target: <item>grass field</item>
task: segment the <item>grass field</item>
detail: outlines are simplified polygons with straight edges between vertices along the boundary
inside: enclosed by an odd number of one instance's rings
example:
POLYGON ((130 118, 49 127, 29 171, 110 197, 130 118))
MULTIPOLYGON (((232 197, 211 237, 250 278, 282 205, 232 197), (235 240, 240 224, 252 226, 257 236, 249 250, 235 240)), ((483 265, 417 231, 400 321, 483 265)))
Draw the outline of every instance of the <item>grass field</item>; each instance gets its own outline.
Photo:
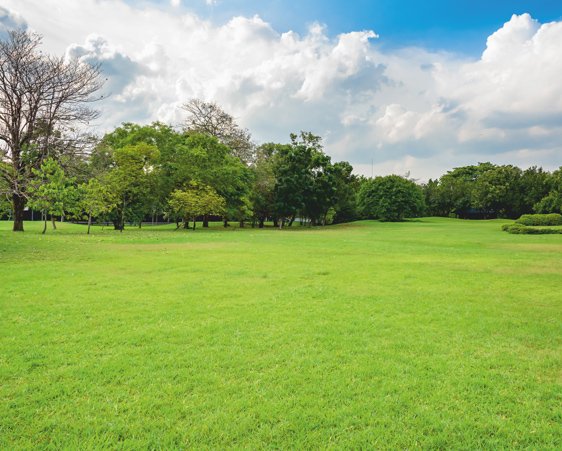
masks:
POLYGON ((465 221, 430 218, 406 223, 363 222, 320 229, 268 230, 248 229, 177 231, 167 226, 117 232, 96 228, 91 236, 84 235, 84 226, 65 224, 41 237, 41 223, 27 224, 25 234, 13 234, 7 221, 0 224, 0 449, 39 448, 66 449, 111 448, 127 449, 162 448, 418 448, 493 449, 508 448, 558 449, 562 448, 562 235, 510 235, 500 230, 501 221, 465 221))

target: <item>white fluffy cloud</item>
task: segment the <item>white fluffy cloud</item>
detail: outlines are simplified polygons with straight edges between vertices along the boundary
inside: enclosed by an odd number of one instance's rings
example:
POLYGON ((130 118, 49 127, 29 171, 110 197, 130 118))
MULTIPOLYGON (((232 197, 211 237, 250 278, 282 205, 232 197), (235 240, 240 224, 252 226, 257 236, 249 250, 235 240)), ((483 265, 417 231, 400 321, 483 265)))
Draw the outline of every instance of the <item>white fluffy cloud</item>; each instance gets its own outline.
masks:
POLYGON ((488 160, 526 165, 539 164, 551 168, 562 163, 562 84, 559 80, 562 69, 562 22, 540 24, 527 15, 515 16, 488 38, 485 52, 477 59, 414 48, 386 52, 379 49, 374 31, 357 31, 330 38, 322 26, 314 23, 304 36, 292 32, 280 33, 259 17, 236 17, 220 26, 175 8, 134 7, 119 0, 1 0, 0 17, 24 19, 31 28, 44 35, 46 50, 101 64, 108 81, 105 89, 112 95, 99 106, 103 114, 99 129, 106 130, 124 121, 148 122, 157 119, 179 125, 183 117, 179 105, 193 97, 217 101, 260 141, 286 141, 290 131, 309 130, 324 137, 327 150, 335 159, 347 159, 363 174, 410 171, 415 178, 435 177, 454 166, 488 160))

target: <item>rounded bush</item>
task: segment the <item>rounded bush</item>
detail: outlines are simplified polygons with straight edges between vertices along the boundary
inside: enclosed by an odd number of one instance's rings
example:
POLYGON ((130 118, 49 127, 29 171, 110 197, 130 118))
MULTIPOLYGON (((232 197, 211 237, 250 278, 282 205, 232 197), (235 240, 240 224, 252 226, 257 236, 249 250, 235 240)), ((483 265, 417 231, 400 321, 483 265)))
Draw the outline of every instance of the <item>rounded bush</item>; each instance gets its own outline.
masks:
POLYGON ((530 214, 522 215, 516 222, 517 224, 521 224, 525 226, 555 226, 562 225, 562 214, 551 213, 553 214, 530 214))
POLYGON ((515 223, 513 224, 504 224, 501 229, 511 234, 562 234, 562 228, 538 227, 527 226, 522 224, 515 223))

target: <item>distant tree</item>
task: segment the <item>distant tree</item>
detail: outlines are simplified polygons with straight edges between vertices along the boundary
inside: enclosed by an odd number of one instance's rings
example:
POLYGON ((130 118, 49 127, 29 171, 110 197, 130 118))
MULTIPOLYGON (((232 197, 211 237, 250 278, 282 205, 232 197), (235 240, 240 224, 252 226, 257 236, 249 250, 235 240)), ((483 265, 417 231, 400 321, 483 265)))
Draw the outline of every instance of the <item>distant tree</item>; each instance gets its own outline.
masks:
POLYGON ((111 186, 95 178, 91 178, 88 182, 83 184, 78 187, 79 197, 79 209, 85 213, 88 223, 87 234, 90 234, 90 231, 93 217, 98 217, 108 213, 116 207, 117 200, 116 193, 112 191, 111 186))
POLYGON ((251 201, 249 197, 245 196, 240 198, 238 203, 231 205, 227 210, 227 217, 232 219, 238 221, 240 229, 244 227, 246 221, 252 218, 253 214, 253 206, 251 201))
POLYGON ((42 212, 44 223, 44 227, 42 233, 45 234, 47 227, 47 219, 49 213, 52 220, 53 228, 56 229, 55 220, 54 215, 62 216, 66 211, 73 210, 76 204, 77 196, 76 190, 73 184, 74 180, 65 176, 64 169, 53 159, 49 158, 42 163, 39 169, 32 169, 35 177, 30 183, 28 187, 28 192, 29 198, 28 203, 31 208, 42 212))
POLYGON ((267 218, 271 218, 275 215, 276 195, 276 188, 277 184, 276 173, 276 166, 279 158, 279 154, 287 152, 288 145, 271 143, 267 143, 258 147, 256 154, 256 158, 251 168, 253 176, 250 197, 253 207, 253 211, 254 223, 257 222, 259 228, 263 228, 267 218))
POLYGON ((158 151, 158 160, 151 162, 150 175, 150 194, 144 197, 145 205, 144 213, 152 215, 153 220, 165 210, 168 198, 173 189, 181 185, 173 176, 173 171, 169 168, 174 165, 174 154, 181 145, 184 138, 183 134, 176 131, 170 126, 157 122, 147 125, 140 125, 132 123, 125 123, 111 132, 106 134, 92 153, 90 160, 90 172, 93 177, 103 176, 115 166, 115 151, 124 147, 145 144, 155 147, 158 151))
POLYGON ((455 168, 449 171, 440 178, 437 193, 438 204, 441 211, 450 213, 454 213, 461 217, 465 215, 470 209, 474 208, 474 190, 476 181, 485 173, 496 166, 486 161, 486 163, 455 168))
POLYGON ((562 213, 562 166, 557 170, 555 171, 548 177, 549 193, 534 206, 534 210, 538 213, 562 213))
POLYGON ((250 163, 254 159, 255 146, 252 142, 250 132, 246 129, 240 128, 233 117, 227 113, 217 104, 213 102, 206 102, 199 99, 191 99, 181 107, 189 114, 185 122, 185 130, 205 134, 216 137, 219 141, 231 149, 233 155, 245 163, 250 163))
POLYGON ((193 220, 193 230, 195 230, 197 217, 214 214, 218 215, 223 214, 226 206, 224 198, 217 193, 212 187, 192 181, 186 189, 182 190, 175 190, 171 195, 169 201, 170 214, 174 217, 181 218, 185 228, 189 228, 189 221, 193 220))
POLYGON ((8 33, 7 39, 0 42, 0 175, 8 184, 11 190, 14 218, 13 231, 23 231, 23 214, 30 184, 34 176, 33 169, 37 170, 47 157, 54 157, 52 141, 55 137, 55 130, 64 130, 72 124, 79 122, 87 122, 96 117, 97 113, 86 106, 88 102, 98 100, 93 96, 102 86, 98 67, 92 67, 80 61, 53 57, 43 53, 39 49, 42 40, 38 35, 22 30, 15 30, 8 33))
POLYGON ((155 180, 154 167, 159 159, 159 152, 156 146, 142 142, 134 145, 128 145, 113 151, 114 165, 108 173, 106 179, 112 193, 118 201, 112 213, 115 229, 123 232, 125 222, 130 221, 140 225, 143 218, 149 211, 150 202, 154 193, 153 189, 155 180))
MULTIPOLYGON (((243 197, 248 197, 251 184, 251 169, 232 154, 228 147, 220 142, 216 137, 206 134, 190 132, 184 134, 172 153, 161 159, 161 176, 168 178, 174 189, 180 189, 192 181, 212 187, 226 201, 228 210, 235 210, 241 206, 243 197)), ((204 217, 203 227, 208 226, 208 217, 204 217)))
POLYGON ((528 214, 534 211, 534 206, 550 193, 550 186, 551 174, 539 167, 533 166, 523 171, 520 180, 520 186, 521 198, 520 211, 517 215, 528 214))
POLYGON ((473 190, 473 206, 482 210, 496 214, 502 217, 506 217, 515 218, 521 215, 522 194, 520 181, 522 172, 520 168, 510 165, 506 165, 495 167, 482 173, 474 183, 473 190))
POLYGON ((426 213, 431 216, 448 216, 452 211, 452 199, 448 198, 446 190, 443 185, 440 184, 439 180, 435 180, 429 179, 429 181, 422 185, 426 207, 426 213))
POLYGON ((353 168, 349 163, 345 162, 337 162, 332 165, 331 174, 334 180, 335 190, 335 201, 333 207, 334 214, 332 220, 335 223, 347 222, 352 220, 357 219, 357 192, 359 188, 359 180, 357 176, 353 175, 353 168))
POLYGON ((421 188, 412 181, 396 175, 391 175, 383 177, 377 177, 373 179, 367 179, 362 184, 358 196, 358 203, 360 212, 365 218, 378 219, 385 221, 400 221, 407 217, 415 217, 421 215, 424 210, 425 205, 421 188))

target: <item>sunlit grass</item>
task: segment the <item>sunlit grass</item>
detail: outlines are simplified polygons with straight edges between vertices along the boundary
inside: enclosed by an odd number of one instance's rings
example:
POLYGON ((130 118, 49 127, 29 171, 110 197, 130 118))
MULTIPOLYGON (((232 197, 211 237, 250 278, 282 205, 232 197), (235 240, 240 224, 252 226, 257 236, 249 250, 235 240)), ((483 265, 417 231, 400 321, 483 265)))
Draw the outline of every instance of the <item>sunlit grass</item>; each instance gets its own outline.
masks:
POLYGON ((561 448, 561 391, 562 235, 511 235, 500 231, 501 221, 461 221, 435 218, 397 224, 368 222, 314 229, 297 227, 292 230, 219 228, 175 231, 173 226, 131 228, 122 233, 96 227, 88 237, 83 226, 64 224, 42 236, 40 223, 27 223, 25 234, 13 234, 7 221, 0 224, 0 449, 42 447, 79 449, 90 448, 306 448, 329 447, 364 448, 561 448))

